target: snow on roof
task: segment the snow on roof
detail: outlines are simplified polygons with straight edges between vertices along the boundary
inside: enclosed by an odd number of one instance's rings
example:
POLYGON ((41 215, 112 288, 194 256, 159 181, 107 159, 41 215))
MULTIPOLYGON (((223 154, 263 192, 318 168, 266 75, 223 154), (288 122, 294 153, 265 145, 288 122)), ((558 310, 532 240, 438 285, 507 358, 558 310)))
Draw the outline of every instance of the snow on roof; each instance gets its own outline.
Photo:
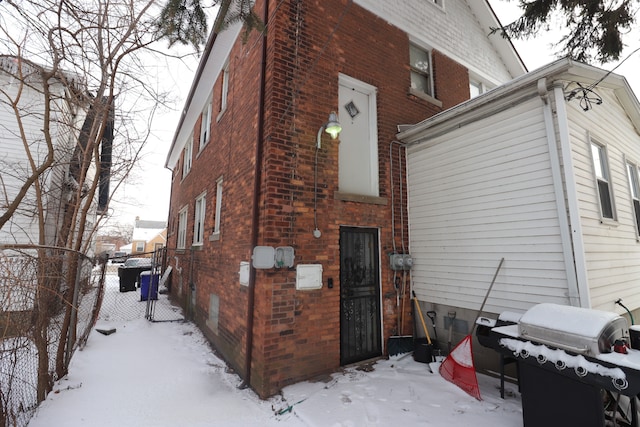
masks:
POLYGON ((135 228, 133 232, 132 241, 148 241, 152 239, 162 232, 165 228, 135 228))

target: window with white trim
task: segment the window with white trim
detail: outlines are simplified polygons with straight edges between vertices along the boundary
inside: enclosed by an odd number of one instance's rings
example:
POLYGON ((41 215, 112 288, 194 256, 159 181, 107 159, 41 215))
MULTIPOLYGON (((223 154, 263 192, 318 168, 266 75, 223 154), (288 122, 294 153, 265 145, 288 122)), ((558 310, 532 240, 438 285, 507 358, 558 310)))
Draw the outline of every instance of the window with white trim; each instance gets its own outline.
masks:
POLYGON ((597 190, 600 208, 601 217, 607 219, 615 219, 615 215, 613 201, 613 196, 611 187, 609 170, 608 166, 607 155, 605 146, 591 140, 591 151, 597 190))
POLYGON ((193 241, 193 245, 202 245, 204 240, 204 232, 206 205, 206 192, 196 198, 195 202, 194 225, 193 241))
POLYGON ((135 251, 140 253, 145 251, 145 242, 141 241, 137 241, 135 247, 135 251))
POLYGON ((424 93, 432 97, 434 96, 432 76, 431 56, 431 52, 418 46, 412 43, 410 45, 410 59, 411 81, 411 90, 421 93, 424 93))
POLYGON ((221 74, 222 78, 222 82, 220 104, 220 108, 219 110, 218 121, 222 115, 227 107, 228 96, 229 80, 229 62, 227 61, 224 66, 221 74))
POLYGON ((470 79, 469 85, 470 91, 470 98, 473 98, 482 94, 490 90, 491 89, 487 84, 480 80, 474 79, 470 79))
POLYGON ((191 134, 186 143, 183 152, 183 172, 182 176, 184 179, 191 169, 192 164, 193 148, 193 134, 191 134))
POLYGON ((200 132, 199 146, 199 150, 202 150, 207 143, 209 142, 210 138, 211 127, 212 113, 212 101, 213 100, 209 99, 202 113, 201 127, 200 132))
POLYGON ((223 179, 221 176, 216 182, 216 199, 214 229, 214 234, 220 234, 221 224, 222 200, 223 188, 223 179))
POLYGON ((177 249, 185 249, 186 245, 187 219, 188 220, 187 213, 188 215, 188 207, 186 206, 180 210, 179 215, 178 223, 178 227, 177 244, 176 242, 177 249))
POLYGON ((628 174, 632 206, 634 211, 635 219, 636 235, 640 237, 640 186, 638 176, 638 168, 635 164, 627 163, 627 170, 628 174))

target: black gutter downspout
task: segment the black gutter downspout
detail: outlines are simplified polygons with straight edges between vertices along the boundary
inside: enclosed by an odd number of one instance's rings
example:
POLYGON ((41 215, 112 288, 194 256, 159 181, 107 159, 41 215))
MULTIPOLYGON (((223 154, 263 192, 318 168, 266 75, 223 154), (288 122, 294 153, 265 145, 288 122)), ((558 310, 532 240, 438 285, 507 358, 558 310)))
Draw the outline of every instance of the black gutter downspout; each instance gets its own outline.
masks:
MULTIPOLYGON (((259 210, 262 169, 262 162, 265 130, 264 129, 265 105, 266 77, 267 38, 268 18, 268 6, 269 0, 265 0, 263 15, 263 21, 264 27, 261 60, 261 71, 259 95, 258 128, 255 157, 255 177, 253 195, 251 236, 251 250, 257 246, 258 242, 260 208, 259 210)), ((251 381, 251 372, 253 341, 253 332, 255 301, 255 292, 256 270, 251 267, 250 271, 248 289, 247 307, 246 336, 245 377, 241 387, 250 387, 251 381)))

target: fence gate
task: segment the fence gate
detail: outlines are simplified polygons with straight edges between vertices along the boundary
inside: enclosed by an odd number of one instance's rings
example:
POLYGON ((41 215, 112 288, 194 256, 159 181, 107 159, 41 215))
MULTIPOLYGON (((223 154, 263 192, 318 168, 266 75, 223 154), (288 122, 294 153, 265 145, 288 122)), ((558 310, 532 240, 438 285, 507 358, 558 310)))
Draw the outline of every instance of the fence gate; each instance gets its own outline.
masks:
POLYGON ((341 364, 347 364, 381 355, 380 302, 379 260, 378 239, 378 230, 369 228, 340 227, 340 251, 341 327, 341 364))

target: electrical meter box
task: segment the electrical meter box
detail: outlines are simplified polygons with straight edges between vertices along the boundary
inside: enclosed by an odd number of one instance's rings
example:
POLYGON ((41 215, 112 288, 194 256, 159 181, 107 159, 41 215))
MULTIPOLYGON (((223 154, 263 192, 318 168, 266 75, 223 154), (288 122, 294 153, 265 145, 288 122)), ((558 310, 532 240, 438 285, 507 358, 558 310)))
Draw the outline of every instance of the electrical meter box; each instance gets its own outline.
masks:
POLYGON ((250 268, 250 263, 246 261, 241 261, 240 263, 239 274, 239 280, 240 284, 246 286, 249 284, 250 268))
POLYGON ((269 269, 274 267, 275 259, 275 248, 268 246, 256 246, 253 251, 252 258, 252 264, 254 268, 259 269, 269 269))
POLYGON ((413 260, 411 254, 405 254, 391 253, 390 256, 390 266, 393 271, 407 271, 412 269, 413 264, 413 260))
POLYGON ((322 289, 322 275, 323 269, 321 264, 298 264, 296 267, 296 290, 307 290, 322 289))
POLYGON ((403 270, 403 262, 404 264, 403 255, 401 254, 394 253, 390 254, 390 266, 393 271, 399 271, 403 270))
POLYGON ((283 247, 276 247, 275 252, 275 268, 289 268, 293 267, 294 263, 295 254, 294 252, 294 248, 289 246, 283 247))

